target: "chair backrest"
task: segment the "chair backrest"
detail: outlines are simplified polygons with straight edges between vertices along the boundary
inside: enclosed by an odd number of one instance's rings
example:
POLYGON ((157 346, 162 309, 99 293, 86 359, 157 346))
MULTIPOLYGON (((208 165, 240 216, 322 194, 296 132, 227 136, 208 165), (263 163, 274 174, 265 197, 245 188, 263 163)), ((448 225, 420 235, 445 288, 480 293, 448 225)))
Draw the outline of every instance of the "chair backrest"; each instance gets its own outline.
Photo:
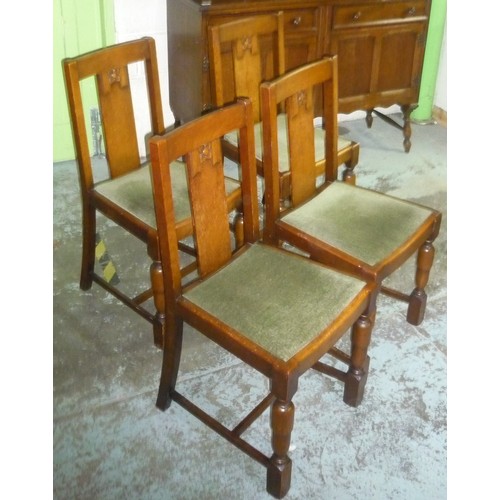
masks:
POLYGON ((233 252, 231 240, 224 180, 224 160, 221 147, 221 139, 230 131, 237 130, 240 135, 241 183, 245 242, 255 242, 259 237, 259 222, 252 106, 249 99, 239 99, 237 103, 218 109, 186 123, 162 136, 153 137, 150 142, 154 200, 166 295, 173 300, 181 293, 181 279, 177 237, 175 227, 170 170, 170 164, 180 157, 185 159, 194 233, 193 237, 197 254, 199 275, 203 277, 227 263, 233 252))
POLYGON ((73 133, 82 188, 90 189, 94 183, 91 160, 91 153, 86 124, 90 118, 90 110, 85 110, 82 95, 82 81, 90 77, 94 79, 99 104, 100 118, 105 152, 108 164, 110 177, 114 178, 138 168, 141 164, 130 82, 129 65, 136 63, 144 63, 149 101, 149 110, 152 134, 161 134, 165 131, 155 44, 154 38, 146 37, 138 40, 126 42, 103 48, 72 58, 63 59, 63 67, 73 133))
POLYGON ((232 21, 219 25, 210 26, 208 32, 212 94, 218 107, 233 101, 239 96, 249 97, 252 101, 255 122, 260 121, 260 105, 259 86, 261 82, 272 79, 284 73, 285 68, 284 24, 283 12, 275 14, 261 15, 232 21))
POLYGON ((260 88, 261 96, 261 109, 263 132, 263 159, 266 191, 265 189, 266 218, 269 222, 269 230, 273 227, 272 221, 276 220, 280 212, 278 132, 278 114, 283 111, 286 113, 290 174, 291 205, 295 206, 314 196, 318 189, 315 164, 314 123, 314 87, 322 89, 323 107, 323 126, 325 130, 325 183, 333 182, 337 179, 338 163, 338 94, 337 89, 338 83, 337 56, 329 56, 315 62, 306 64, 271 81, 262 83, 260 88))

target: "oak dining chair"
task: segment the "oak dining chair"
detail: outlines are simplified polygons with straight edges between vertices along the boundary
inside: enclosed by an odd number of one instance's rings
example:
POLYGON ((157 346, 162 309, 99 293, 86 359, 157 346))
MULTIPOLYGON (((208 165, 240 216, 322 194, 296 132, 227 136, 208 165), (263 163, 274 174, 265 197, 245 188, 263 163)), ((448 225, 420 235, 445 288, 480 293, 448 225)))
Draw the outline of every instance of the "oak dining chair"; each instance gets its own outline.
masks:
POLYGON ((266 191, 264 231, 264 239, 267 243, 279 246, 286 242, 310 256, 314 260, 374 283, 381 292, 408 303, 406 318, 409 323, 419 325, 424 318, 427 296, 425 291, 435 252, 433 242, 439 233, 441 213, 435 209, 372 190, 337 181, 338 162, 337 147, 338 125, 338 81, 337 56, 330 56, 296 69, 261 85, 261 109, 263 128, 264 170, 266 191), (318 185, 316 176, 313 113, 312 109, 313 89, 318 86, 323 88, 323 114, 325 126, 325 180, 318 185), (286 117, 290 163, 290 205, 283 211, 281 204, 279 164, 279 148, 283 146, 278 139, 282 112, 286 117), (416 255, 415 287, 409 294, 384 286, 383 280, 416 255))
MULTIPOLYGON (((168 322, 157 403, 159 409, 166 410, 174 401, 267 469, 267 491, 277 499, 285 496, 291 485, 292 462, 288 453, 295 412, 292 399, 298 388, 300 377, 311 367, 339 379, 344 384, 344 401, 351 406, 360 405, 368 372, 368 350, 372 327, 374 285, 344 274, 292 252, 259 242, 259 216, 254 141, 254 125, 251 101, 246 98, 206 114, 150 141, 154 196, 168 322), (200 390, 195 394, 180 393, 176 385, 181 362, 184 323, 269 379, 269 391, 241 421, 228 426, 199 402, 200 390), (186 157, 187 178, 199 272, 199 276, 188 282, 182 281, 175 227, 172 167, 178 157, 186 157), (231 129, 239 132, 243 211, 244 245, 235 253, 230 239, 223 176, 224 161, 221 140, 231 129), (258 449, 244 433, 270 406, 270 416, 272 453, 268 455, 258 449), (351 330, 350 353, 342 352, 335 344, 351 330), (345 370, 325 364, 321 359, 329 354, 346 364, 345 370)), ((335 427, 335 414, 332 408, 323 408, 332 414, 331 423, 335 427)))
MULTIPOLYGON (((162 277, 152 191, 149 159, 141 157, 137 132, 137 110, 141 105, 149 114, 150 134, 156 135, 165 133, 155 41, 150 36, 101 48, 75 57, 67 58, 62 62, 78 169, 82 206, 82 255, 80 281, 80 288, 87 291, 95 282, 152 324, 154 344, 163 347, 165 316, 162 277), (143 242, 147 253, 151 260, 149 286, 137 294, 128 292, 122 284, 110 279, 96 268, 97 212, 143 242), (89 138, 91 128, 90 111, 84 97, 84 84, 88 93, 94 91, 98 98, 98 107, 102 133, 102 149, 105 155, 108 171, 104 179, 97 173, 89 138), (139 73, 145 74, 146 90, 143 102, 133 97, 131 77, 139 73), (154 303, 152 307, 147 303, 152 297, 154 303)), ((185 240, 192 234, 192 223, 187 194, 184 163, 178 160, 173 166, 172 174, 174 183, 176 216, 174 225, 180 250, 185 254, 183 274, 187 275, 196 270, 195 251, 185 240)), ((237 210, 241 203, 239 181, 226 179, 228 210, 237 210)), ((110 249, 108 244, 108 250, 116 254, 120 248, 110 249)))

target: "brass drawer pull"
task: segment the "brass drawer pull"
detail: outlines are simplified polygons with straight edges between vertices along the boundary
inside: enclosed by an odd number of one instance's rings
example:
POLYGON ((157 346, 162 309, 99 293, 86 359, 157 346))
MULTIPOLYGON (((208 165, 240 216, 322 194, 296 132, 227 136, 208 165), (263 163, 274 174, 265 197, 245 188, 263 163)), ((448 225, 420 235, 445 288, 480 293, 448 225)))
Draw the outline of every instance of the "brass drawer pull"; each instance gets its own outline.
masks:
POLYGON ((303 19, 299 16, 297 17, 295 17, 292 22, 294 26, 299 26, 301 24, 302 20, 303 19))
POLYGON ((359 20, 361 16, 361 12, 359 11, 354 14, 353 14, 352 18, 354 22, 355 21, 359 20))

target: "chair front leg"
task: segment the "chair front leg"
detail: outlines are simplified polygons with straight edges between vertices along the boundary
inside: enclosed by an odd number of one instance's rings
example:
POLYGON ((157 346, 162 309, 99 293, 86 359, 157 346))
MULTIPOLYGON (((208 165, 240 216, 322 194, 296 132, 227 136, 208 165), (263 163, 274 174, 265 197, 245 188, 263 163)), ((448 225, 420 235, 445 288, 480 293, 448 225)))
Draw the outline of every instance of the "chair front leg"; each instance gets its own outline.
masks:
POLYGON ((148 254, 152 260, 152 263, 150 267, 150 278, 153 295, 153 299, 156 311, 153 323, 154 345, 163 350, 166 327, 166 312, 164 291, 163 276, 162 268, 160 258, 159 244, 156 235, 150 235, 148 239, 148 254))
POLYGON ((183 334, 183 319, 174 317, 169 314, 170 320, 166 321, 167 326, 164 340, 162 368, 156 406, 163 411, 169 408, 172 401, 172 393, 175 389, 176 382, 179 368, 182 348, 183 334))
POLYGON ((241 248, 244 244, 244 221, 243 214, 240 207, 238 208, 233 222, 233 228, 235 240, 235 245, 236 249, 241 248))
POLYGON ((82 290, 86 290, 90 289, 93 280, 92 275, 94 271, 95 262, 96 240, 96 210, 88 201, 84 201, 82 208, 82 256, 80 280, 80 287, 82 290))
POLYGON ((285 401, 276 399, 273 404, 271 412, 272 447, 274 452, 270 460, 267 471, 267 491, 276 498, 283 498, 287 493, 290 487, 291 481, 291 476, 292 462, 288 455, 289 448, 294 419, 294 406, 292 401, 285 401))
POLYGON ((415 278, 416 287, 411 294, 409 300, 409 304, 407 312, 407 321, 411 324, 418 325, 423 321, 424 317, 427 299, 427 295, 425 291, 425 286, 427 285, 431 268, 433 263, 435 253, 435 249, 432 243, 434 241, 429 238, 419 249, 417 259, 417 266, 415 278))
POLYGON ((163 350, 166 324, 165 317, 165 304, 163 280, 163 276, 161 263, 155 259, 150 266, 150 277, 153 293, 153 298, 156 311, 153 323, 153 328, 154 344, 157 347, 163 350))
POLYGON ((362 401, 368 374, 370 358, 367 354, 369 345, 371 340, 371 334, 373 327, 373 321, 370 319, 375 317, 375 312, 366 311, 363 315, 360 316, 352 328, 351 345, 351 360, 347 374, 344 389, 344 402, 350 406, 357 407, 362 401))
POLYGON ((345 162, 345 168, 343 172, 343 176, 342 177, 344 182, 351 185, 356 185, 356 175, 354 171, 355 166, 359 163, 359 144, 353 143, 351 146, 351 154, 349 160, 345 162))

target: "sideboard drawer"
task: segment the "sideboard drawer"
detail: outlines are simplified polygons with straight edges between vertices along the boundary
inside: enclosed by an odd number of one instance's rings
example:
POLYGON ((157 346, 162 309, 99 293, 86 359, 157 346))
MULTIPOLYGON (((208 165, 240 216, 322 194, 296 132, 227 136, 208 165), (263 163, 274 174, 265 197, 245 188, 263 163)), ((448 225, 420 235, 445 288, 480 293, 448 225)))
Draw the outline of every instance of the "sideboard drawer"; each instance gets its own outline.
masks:
POLYGON ((413 2, 400 2, 390 3, 362 4, 334 7, 333 24, 334 28, 358 26, 368 24, 373 24, 408 21, 414 18, 419 18, 426 17, 426 4, 423 0, 413 2))
POLYGON ((318 23, 317 9, 298 9, 296 10, 287 10, 283 11, 284 23, 284 28, 286 32, 292 32, 298 30, 316 28, 318 23))

